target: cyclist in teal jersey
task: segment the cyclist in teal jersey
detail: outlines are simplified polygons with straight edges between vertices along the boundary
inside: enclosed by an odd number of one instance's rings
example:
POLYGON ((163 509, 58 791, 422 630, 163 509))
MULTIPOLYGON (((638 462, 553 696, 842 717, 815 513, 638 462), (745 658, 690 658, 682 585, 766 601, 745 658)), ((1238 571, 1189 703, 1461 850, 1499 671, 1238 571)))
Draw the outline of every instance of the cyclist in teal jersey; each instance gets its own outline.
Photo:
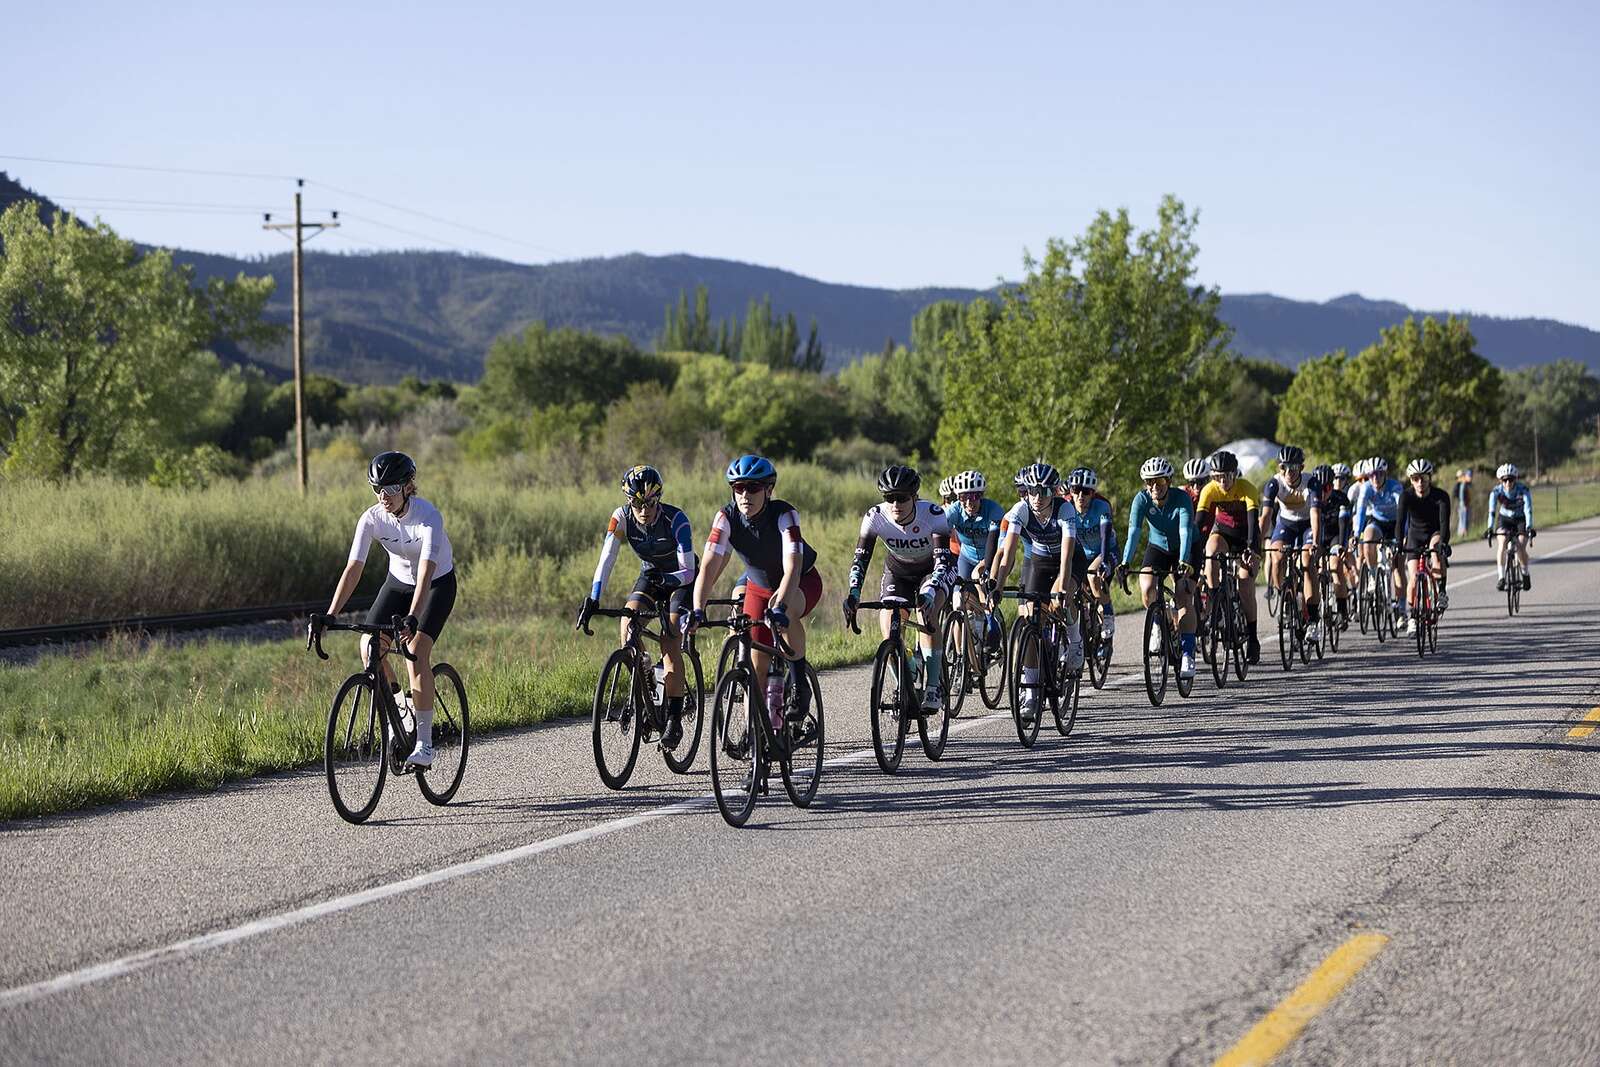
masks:
MULTIPOLYGON (((1194 502, 1186 492, 1172 492, 1171 485, 1175 470, 1168 459, 1157 456, 1144 461, 1140 474, 1146 488, 1136 495, 1131 508, 1128 534, 1117 576, 1126 591, 1128 572, 1142 532, 1147 533, 1148 540, 1143 563, 1148 572, 1139 575, 1143 603, 1147 607, 1157 599, 1160 572, 1174 572, 1174 597, 1177 607, 1182 659, 1179 672, 1185 677, 1193 677, 1196 622, 1192 594, 1193 565, 1189 562, 1191 545, 1196 535, 1194 502)), ((1152 631, 1152 640, 1158 639, 1159 631, 1152 631)))
POLYGON ((1114 558, 1115 540, 1110 502, 1097 492, 1098 478, 1095 469, 1080 466, 1070 472, 1066 481, 1068 498, 1074 506, 1070 521, 1073 526, 1077 557, 1074 567, 1077 580, 1088 582, 1092 594, 1102 605, 1102 639, 1107 642, 1114 638, 1115 620, 1107 578, 1114 558))
MULTIPOLYGON (((949 489, 957 502, 946 510, 952 532, 951 549, 957 553, 957 573, 962 579, 976 580, 980 589, 979 601, 987 611, 991 603, 983 589, 992 572, 998 553, 1000 532, 1005 510, 999 502, 985 496, 987 480, 980 470, 965 470, 947 480, 949 489)), ((989 640, 996 643, 1000 638, 999 621, 991 618, 989 640)), ((956 589, 954 603, 957 608, 961 606, 964 590, 956 589)))

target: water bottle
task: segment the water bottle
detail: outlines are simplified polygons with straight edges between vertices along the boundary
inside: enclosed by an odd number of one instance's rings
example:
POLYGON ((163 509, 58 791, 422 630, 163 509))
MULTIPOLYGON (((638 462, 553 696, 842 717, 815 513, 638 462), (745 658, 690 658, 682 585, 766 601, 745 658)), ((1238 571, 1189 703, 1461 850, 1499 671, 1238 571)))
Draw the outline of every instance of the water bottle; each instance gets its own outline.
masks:
POLYGON ((652 702, 659 705, 662 701, 665 690, 666 664, 664 660, 655 664, 652 673, 652 702))
POLYGON ((786 675, 786 661, 781 657, 775 657, 769 673, 766 689, 766 699, 769 715, 769 721, 775 730, 781 728, 783 721, 783 705, 786 675))

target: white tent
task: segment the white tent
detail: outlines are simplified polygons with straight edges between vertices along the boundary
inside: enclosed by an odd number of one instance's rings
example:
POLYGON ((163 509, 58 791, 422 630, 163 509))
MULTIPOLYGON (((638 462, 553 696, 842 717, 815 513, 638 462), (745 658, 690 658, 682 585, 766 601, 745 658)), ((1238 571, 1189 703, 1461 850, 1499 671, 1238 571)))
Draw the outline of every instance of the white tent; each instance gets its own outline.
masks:
POLYGON ((1241 472, 1247 475, 1254 471, 1275 469, 1276 459, 1280 446, 1272 441, 1260 438, 1253 438, 1234 441, 1222 446, 1220 450, 1232 451, 1238 458, 1241 472))

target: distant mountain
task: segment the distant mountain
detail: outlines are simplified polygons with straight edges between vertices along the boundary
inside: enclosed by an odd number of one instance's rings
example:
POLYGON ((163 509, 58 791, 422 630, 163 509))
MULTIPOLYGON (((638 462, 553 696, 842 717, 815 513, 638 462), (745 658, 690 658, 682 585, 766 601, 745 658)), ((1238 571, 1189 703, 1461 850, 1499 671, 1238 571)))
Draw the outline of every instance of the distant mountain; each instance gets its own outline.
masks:
MULTIPOLYGON (((713 316, 742 315, 749 300, 770 296, 777 312, 794 312, 803 331, 813 315, 833 368, 883 347, 886 338, 907 341, 914 312, 936 299, 972 300, 983 291, 960 288, 883 289, 823 282, 776 268, 686 255, 629 255, 532 266, 454 253, 414 251, 352 255, 307 252, 305 267, 309 362, 318 369, 353 380, 387 380, 410 372, 425 378, 475 380, 491 340, 535 320, 623 334, 649 345, 662 326, 664 307, 700 284, 709 288, 713 316)), ((1296 301, 1266 294, 1224 295, 1221 316, 1236 329, 1235 346, 1242 354, 1298 365, 1303 359, 1342 347, 1353 353, 1377 339, 1380 329, 1417 312, 1397 303, 1348 295, 1322 303, 1296 301)), ((1544 319, 1507 319, 1472 315, 1481 353, 1500 366, 1511 368, 1562 358, 1578 359, 1600 373, 1600 332, 1544 319)), ((290 255, 245 259, 178 250, 174 257, 193 266, 200 277, 271 273, 279 284, 268 315, 287 322, 290 312, 290 255)), ((21 198, 40 198, 0 172, 0 209, 21 198)), ((291 365, 288 345, 252 354, 255 360, 280 369, 291 365)))

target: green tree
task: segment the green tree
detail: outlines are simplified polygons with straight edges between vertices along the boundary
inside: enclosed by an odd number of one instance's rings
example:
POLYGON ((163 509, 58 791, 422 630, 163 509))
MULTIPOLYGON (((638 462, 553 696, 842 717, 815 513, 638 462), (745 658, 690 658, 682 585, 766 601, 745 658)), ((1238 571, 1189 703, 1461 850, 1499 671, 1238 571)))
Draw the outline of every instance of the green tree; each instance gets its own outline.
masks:
POLYGON ((926 305, 914 315, 911 324, 911 347, 913 351, 941 358, 945 351, 947 335, 964 329, 966 309, 959 301, 945 300, 926 305))
POLYGON ((1155 229, 1137 232, 1125 212, 1099 214, 1084 235, 1071 243, 1050 239, 1042 260, 1025 257, 1026 280, 1000 292, 998 310, 981 300, 968 308, 966 329, 955 335, 945 362, 944 415, 934 444, 943 468, 978 467, 998 476, 1042 454, 1057 465, 1092 464, 1113 487, 1131 488, 1142 460, 1151 454, 1177 455, 1205 368, 1225 348, 1230 332, 1218 316, 1220 293, 1193 284, 1198 248, 1192 236, 1197 222, 1177 199, 1163 199, 1155 229))
POLYGON ((1271 438, 1276 434, 1282 402, 1295 377, 1295 371, 1274 361, 1236 357, 1230 353, 1223 357, 1223 364, 1217 368, 1218 387, 1215 401, 1202 410, 1195 431, 1191 436, 1192 450, 1197 455, 1241 438, 1271 438))
POLYGON ((16 203, 0 217, 0 452, 6 473, 59 478, 96 469, 143 475, 154 470, 157 460, 190 450, 189 428, 199 423, 209 428, 217 416, 216 405, 235 403, 217 392, 223 377, 207 346, 217 339, 265 343, 281 333, 260 318, 273 287, 271 278, 213 279, 202 288, 193 284, 192 270, 174 265, 169 251, 141 253, 102 223, 87 227, 65 213, 44 224, 33 201, 16 203))
POLYGON ((929 452, 943 407, 944 385, 944 361, 936 348, 911 350, 899 346, 886 354, 869 355, 838 372, 838 382, 848 401, 850 413, 862 433, 871 440, 893 445, 906 455, 929 452))
POLYGON ((484 374, 476 394, 476 403, 493 413, 519 412, 553 405, 564 406, 590 401, 604 406, 622 397, 633 383, 650 380, 671 384, 673 371, 671 362, 641 351, 626 337, 600 335, 572 328, 550 329, 540 320, 529 325, 522 333, 502 336, 493 343, 485 360, 484 374))
POLYGON ((1596 416, 1600 414, 1600 383, 1583 363, 1565 359, 1521 369, 1505 375, 1506 390, 1499 428, 1494 443, 1497 454, 1517 460, 1527 466, 1540 468, 1556 464, 1572 455, 1576 441, 1593 427, 1596 416))
POLYGON ((1317 459, 1350 461, 1371 454, 1374 447, 1368 437, 1369 419, 1356 416, 1349 404, 1346 389, 1346 374, 1350 358, 1343 349, 1302 363, 1282 402, 1275 434, 1277 441, 1295 443, 1317 459))

